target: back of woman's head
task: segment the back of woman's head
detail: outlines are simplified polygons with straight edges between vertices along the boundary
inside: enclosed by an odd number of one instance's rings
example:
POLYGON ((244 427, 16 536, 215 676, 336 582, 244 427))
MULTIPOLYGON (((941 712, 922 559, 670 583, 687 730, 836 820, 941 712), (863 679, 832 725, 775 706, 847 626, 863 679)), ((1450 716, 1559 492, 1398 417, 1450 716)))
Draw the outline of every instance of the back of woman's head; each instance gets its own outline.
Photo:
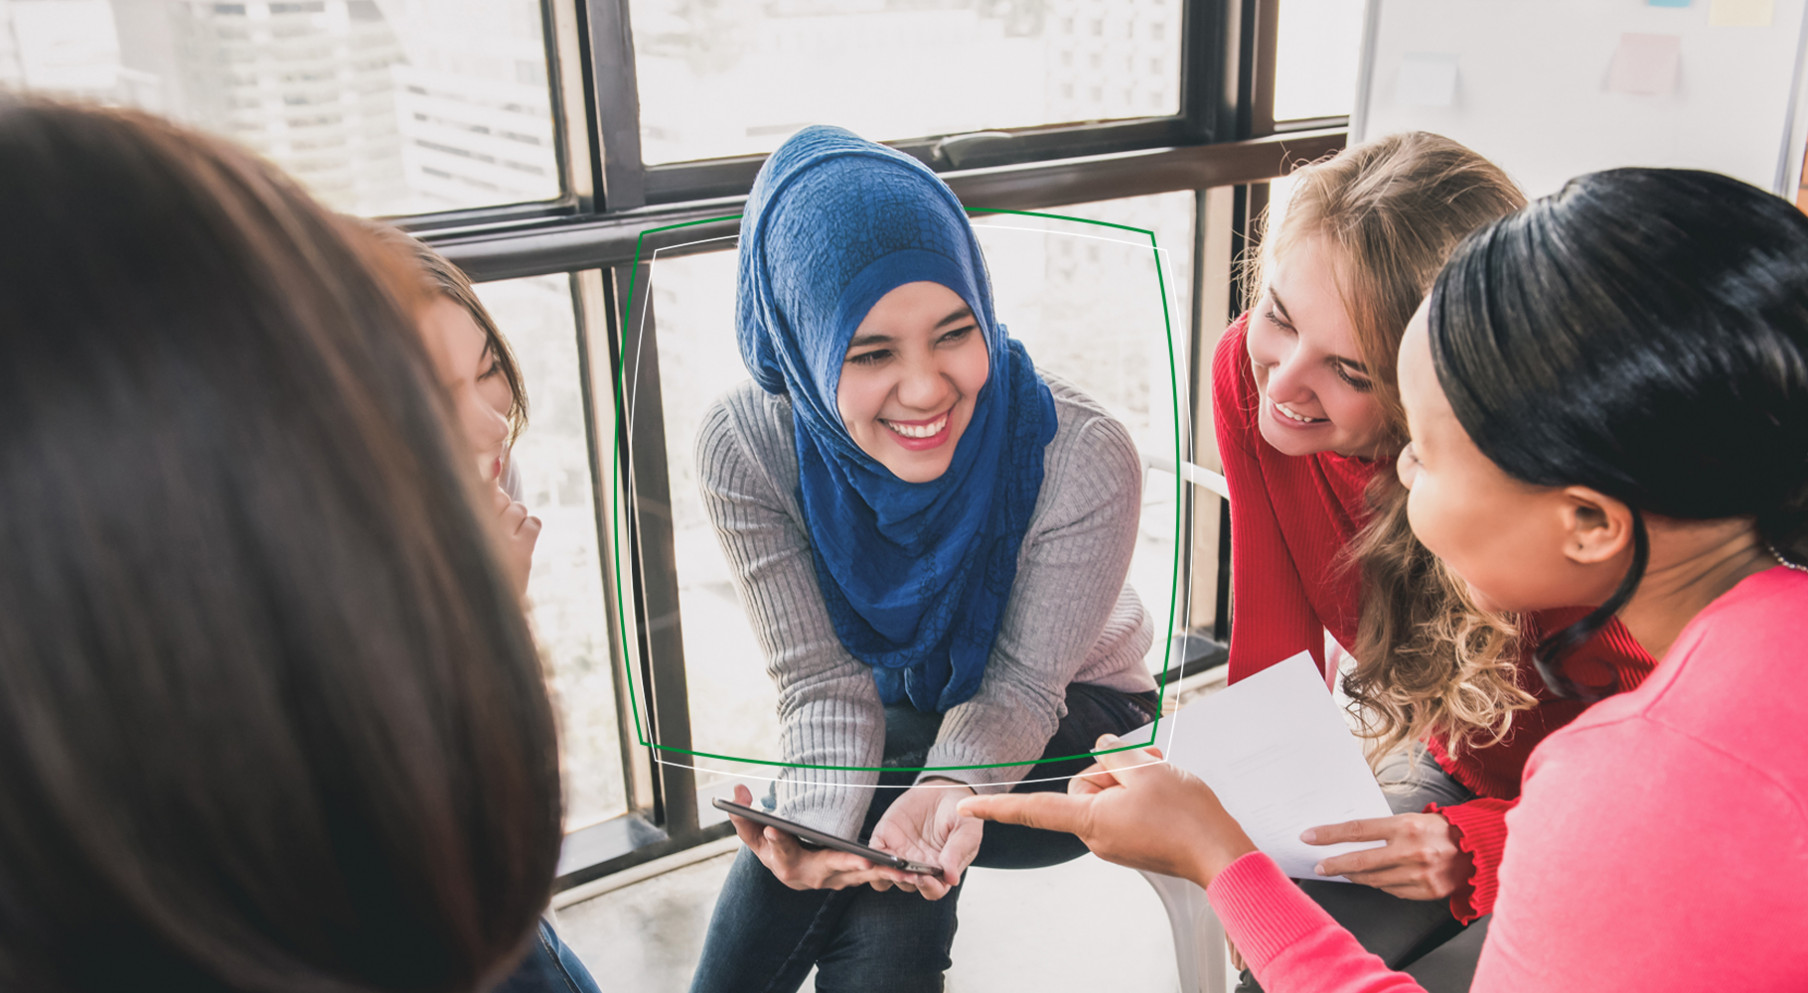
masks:
POLYGON ((382 259, 282 177, 238 151, 147 117, 0 98, 0 509, 0 978, 0 988, 43 990, 465 990, 484 982, 520 948, 548 894, 559 842, 559 797, 552 716, 532 643, 511 591, 493 564, 399 294, 408 282, 370 269, 382 259))
POLYGON ((1428 317, 1435 368, 1457 418, 1480 450, 1514 478, 1538 486, 1584 485, 1623 502, 1635 511, 1635 563, 1616 595, 1582 622, 1548 640, 1540 656, 1546 679, 1560 690, 1573 690, 1552 665, 1562 652, 1586 639, 1629 599, 1642 575, 1648 546, 1640 512, 1682 520, 1753 519, 1762 539, 1797 562, 1808 554, 1808 217, 1777 197, 1725 176, 1686 170, 1622 169, 1585 175, 1519 214, 1480 231, 1454 254, 1431 294, 1428 317))
MULTIPOLYGON (((1277 221, 1265 235, 1262 251, 1265 260, 1283 256, 1306 239, 1327 238, 1339 268, 1336 275, 1361 359, 1376 384, 1375 396, 1387 416, 1388 446, 1396 450, 1404 440, 1404 414, 1400 411, 1394 366, 1399 344, 1406 326, 1452 248, 1471 231, 1524 205, 1526 198, 1499 167, 1456 141, 1426 131, 1396 133, 1352 147, 1291 174, 1293 188, 1277 221)), ((1260 278, 1249 281, 1253 292, 1261 293, 1260 278)))

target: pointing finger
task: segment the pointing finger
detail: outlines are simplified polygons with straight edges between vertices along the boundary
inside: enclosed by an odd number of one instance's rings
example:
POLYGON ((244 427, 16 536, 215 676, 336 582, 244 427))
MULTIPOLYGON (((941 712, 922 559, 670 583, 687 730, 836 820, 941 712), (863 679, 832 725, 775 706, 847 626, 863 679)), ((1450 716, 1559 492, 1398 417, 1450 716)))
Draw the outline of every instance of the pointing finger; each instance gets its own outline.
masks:
POLYGON ((1090 798, 1046 792, 978 796, 962 800, 958 808, 961 813, 982 819, 1078 834, 1085 821, 1090 798))

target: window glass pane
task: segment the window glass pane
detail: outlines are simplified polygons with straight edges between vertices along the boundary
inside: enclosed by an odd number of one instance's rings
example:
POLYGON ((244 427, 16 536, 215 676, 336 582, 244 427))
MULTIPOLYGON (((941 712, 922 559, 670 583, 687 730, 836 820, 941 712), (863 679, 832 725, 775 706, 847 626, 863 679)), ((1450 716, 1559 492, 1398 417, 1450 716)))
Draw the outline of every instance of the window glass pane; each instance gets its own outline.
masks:
POLYGON ((569 276, 557 275, 480 284, 476 289, 519 360, 531 407, 528 426, 510 455, 521 484, 520 499, 544 524, 535 551, 529 589, 535 633, 553 676, 560 711, 568 831, 626 812, 626 806, 602 568, 600 563, 589 432, 581 396, 575 313, 569 276))
MULTIPOLYGON (((693 745, 700 753, 777 761, 779 744, 778 699, 730 571, 700 498, 694 463, 696 434, 703 415, 715 399, 748 379, 735 340, 735 255, 724 251, 655 261, 650 284, 656 316, 693 745)), ((1016 215, 980 215, 975 221, 994 283, 997 313, 1044 371, 1069 379, 1122 419, 1143 452, 1174 454, 1175 418, 1162 290, 1156 279, 1156 257, 1142 234, 1072 221, 1048 221, 1016 215)), ((1177 348, 1185 346, 1193 198, 1188 192, 1057 209, 1051 213, 1103 220, 1154 230, 1164 252, 1163 275, 1177 348)), ((1161 632, 1167 629, 1174 556, 1174 477, 1152 472, 1145 488, 1143 523, 1130 576, 1161 632)), ((700 758, 700 788, 707 792, 723 762, 700 758)), ((1159 671, 1166 639, 1158 637, 1149 665, 1159 671)), ((1187 367, 1181 354, 1175 369, 1183 385, 1187 367)))
MULTIPOLYGON (((1125 424, 1143 455, 1174 459, 1177 397, 1184 432, 1192 261, 1193 193, 1180 192, 1050 209, 1046 213, 1153 230, 1160 249, 1161 283, 1157 281, 1156 256, 1141 233, 1071 221, 1049 221, 1009 214, 974 217, 994 283, 998 315, 1034 357, 1038 368, 1073 382, 1125 424), (1172 320, 1175 382, 1170 379, 1168 325, 1164 318, 1164 293, 1167 318, 1172 320)), ((1164 661, 1175 560, 1175 477, 1163 471, 1145 472, 1142 523, 1129 577, 1159 632, 1147 660, 1152 671, 1160 672, 1164 661)), ((1175 631, 1186 628, 1183 599, 1173 620, 1175 631)))
POLYGON ((282 167, 335 209, 362 214, 399 214, 548 199, 560 194, 544 43, 537 0, 0 0, 0 84, 144 108, 235 139, 282 167))
POLYGON ((1353 109, 1362 41, 1364 3, 1360 0, 1280 0, 1277 46, 1274 117, 1278 121, 1349 115, 1353 109))
MULTIPOLYGON (((658 326, 658 346, 674 535, 693 751, 740 758, 778 759, 778 694, 765 669, 764 657, 739 596, 732 573, 703 504, 695 464, 695 440, 705 412, 716 399, 749 379, 735 337, 736 254, 730 250, 668 259, 655 257, 649 285, 658 326)), ((722 764, 700 758, 701 768, 722 764)), ((707 773, 700 778, 700 787, 713 781, 707 773)), ((719 243, 733 249, 734 240, 719 243)))
POLYGON ((812 123, 840 124, 877 141, 979 130, 1179 113, 1181 0, 984 0, 980 3, 786 0, 710 4, 683 0, 631 0, 631 15, 641 103, 643 156, 647 164, 769 152, 795 130, 812 123))

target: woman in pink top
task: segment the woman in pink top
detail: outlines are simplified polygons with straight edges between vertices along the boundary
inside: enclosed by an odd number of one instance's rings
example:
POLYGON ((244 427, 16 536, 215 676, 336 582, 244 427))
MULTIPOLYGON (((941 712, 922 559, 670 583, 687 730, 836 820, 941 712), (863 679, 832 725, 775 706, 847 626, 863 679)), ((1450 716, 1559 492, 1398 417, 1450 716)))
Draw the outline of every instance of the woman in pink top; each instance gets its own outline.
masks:
MULTIPOLYGON (((1781 200, 1726 177, 1691 171, 1628 169, 1592 174, 1470 238, 1452 257, 1402 343, 1398 376, 1413 440, 1399 460, 1415 534, 1468 583, 1481 604, 1517 613, 1577 602, 1599 607, 1539 646, 1540 672, 1558 682, 1562 656, 1615 615, 1661 663, 1641 687, 1597 704, 1534 751, 1509 829, 1494 918, 1473 987, 1476 991, 1752 991, 1808 989, 1808 962, 1791 953, 1808 912, 1808 695, 1802 694, 1808 551, 1808 219, 1781 200)), ((1204 784, 1137 751, 1104 754, 1094 776, 1074 780, 1068 795, 976 797, 962 808, 981 817, 1075 831, 1102 857, 1204 884, 1229 933, 1269 992, 1417 990, 1362 948, 1256 850, 1204 784)))

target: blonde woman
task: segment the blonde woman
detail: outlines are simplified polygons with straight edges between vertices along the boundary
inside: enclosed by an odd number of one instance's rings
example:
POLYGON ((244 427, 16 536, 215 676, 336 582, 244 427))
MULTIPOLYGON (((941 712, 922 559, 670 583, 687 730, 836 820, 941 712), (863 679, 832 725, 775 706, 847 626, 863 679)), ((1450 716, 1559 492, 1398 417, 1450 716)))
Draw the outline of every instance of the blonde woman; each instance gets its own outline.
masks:
MULTIPOLYGON (((1485 925, 1463 929, 1491 912, 1507 812, 1517 800, 1525 759, 1544 735, 1576 718, 1585 704, 1546 692, 1525 649, 1541 630, 1558 630, 1583 611, 1549 611, 1522 619, 1528 638, 1466 595, 1412 536, 1403 512, 1405 491, 1390 468, 1407 438, 1395 375, 1395 356, 1406 325, 1451 250, 1467 233, 1521 207, 1525 198, 1499 168, 1449 138, 1413 131, 1382 138, 1298 171, 1292 199, 1267 235, 1253 282, 1261 295, 1223 337, 1213 362, 1216 436, 1231 491, 1233 620, 1229 675, 1233 682, 1305 650, 1323 665, 1326 631, 1358 660, 1343 685, 1364 716, 1395 817, 1315 828, 1309 842, 1381 841, 1382 847, 1323 861, 1319 871, 1364 885, 1308 881, 1306 889, 1392 967, 1414 969, 1431 989, 1466 989, 1485 925)), ((1633 687, 1654 662, 1616 623, 1565 663, 1570 682, 1593 688, 1586 696, 1633 687)))

